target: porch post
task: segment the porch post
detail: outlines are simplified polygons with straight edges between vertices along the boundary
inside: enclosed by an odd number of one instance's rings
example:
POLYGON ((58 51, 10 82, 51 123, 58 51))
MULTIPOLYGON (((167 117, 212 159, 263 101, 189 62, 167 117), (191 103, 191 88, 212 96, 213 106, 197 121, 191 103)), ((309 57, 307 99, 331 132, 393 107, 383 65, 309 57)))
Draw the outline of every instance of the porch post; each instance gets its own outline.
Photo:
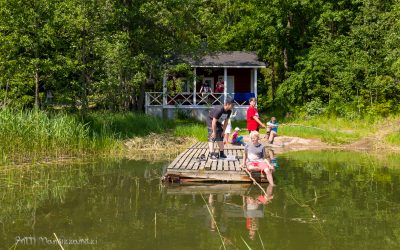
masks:
POLYGON ((196 72, 196 68, 194 68, 193 71, 193 77, 194 75, 193 80, 194 78, 193 83, 193 105, 196 105, 196 79, 197 77, 196 72))
POLYGON ((227 75, 227 69, 225 66, 224 71, 224 103, 225 103, 227 96, 227 86, 228 82, 227 75))
POLYGON ((164 72, 163 81, 163 106, 166 106, 167 104, 167 77, 166 72, 164 72))
POLYGON ((255 98, 257 98, 257 68, 254 68, 253 71, 254 77, 253 75, 253 80, 254 90, 255 98))

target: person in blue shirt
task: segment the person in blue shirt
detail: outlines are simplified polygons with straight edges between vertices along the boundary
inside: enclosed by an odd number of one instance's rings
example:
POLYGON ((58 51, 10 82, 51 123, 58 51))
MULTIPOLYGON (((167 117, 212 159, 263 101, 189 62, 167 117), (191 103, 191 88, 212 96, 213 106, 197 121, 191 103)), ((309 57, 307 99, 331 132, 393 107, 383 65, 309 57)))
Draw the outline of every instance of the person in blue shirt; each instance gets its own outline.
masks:
POLYGON ((269 144, 273 144, 274 140, 274 139, 278 134, 278 122, 276 121, 276 117, 271 117, 271 119, 267 124, 267 136, 269 144))

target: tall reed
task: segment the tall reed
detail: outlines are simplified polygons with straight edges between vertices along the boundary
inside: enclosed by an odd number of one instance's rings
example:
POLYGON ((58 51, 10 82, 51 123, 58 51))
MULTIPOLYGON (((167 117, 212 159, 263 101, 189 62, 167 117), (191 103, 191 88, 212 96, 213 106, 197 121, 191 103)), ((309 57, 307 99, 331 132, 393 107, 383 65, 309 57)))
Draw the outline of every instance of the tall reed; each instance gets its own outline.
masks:
POLYGON ((63 112, 59 113, 49 113, 44 111, 30 110, 19 111, 7 109, 0 109, 0 165, 15 163, 29 163, 46 160, 59 159, 65 157, 81 157, 81 156, 124 153, 124 140, 138 136, 143 137, 152 133, 161 134, 169 133, 173 135, 172 131, 177 124, 176 122, 169 120, 165 120, 139 113, 128 112, 122 113, 100 112, 90 112, 83 115, 79 114, 71 114, 63 112))
POLYGON ((0 163, 21 162, 33 162, 51 158, 68 157, 81 155, 96 151, 112 148, 112 144, 113 135, 97 135, 90 132, 90 127, 73 116, 65 114, 51 114, 41 111, 27 110, 29 111, 17 111, 6 109, 0 110, 0 163), (109 142, 106 147, 105 142, 109 142))

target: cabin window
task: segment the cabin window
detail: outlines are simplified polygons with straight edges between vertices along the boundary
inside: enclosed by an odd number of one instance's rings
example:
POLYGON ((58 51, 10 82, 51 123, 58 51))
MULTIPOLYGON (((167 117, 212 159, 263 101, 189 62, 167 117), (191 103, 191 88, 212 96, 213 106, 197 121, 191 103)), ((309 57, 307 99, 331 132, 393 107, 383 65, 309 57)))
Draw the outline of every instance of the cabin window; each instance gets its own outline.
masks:
POLYGON ((193 84, 186 78, 179 78, 181 82, 181 89, 183 93, 191 93, 193 90, 193 84))

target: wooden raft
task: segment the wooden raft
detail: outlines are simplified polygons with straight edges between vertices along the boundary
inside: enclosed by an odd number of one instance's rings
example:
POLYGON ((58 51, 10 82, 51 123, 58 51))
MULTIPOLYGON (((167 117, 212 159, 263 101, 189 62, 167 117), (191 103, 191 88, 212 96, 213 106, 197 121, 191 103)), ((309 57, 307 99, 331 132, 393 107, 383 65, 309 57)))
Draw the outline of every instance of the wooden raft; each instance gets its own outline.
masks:
MULTIPOLYGON (((178 156, 167 168, 164 178, 166 181, 175 182, 210 182, 214 181, 231 182, 252 182, 247 173, 240 168, 244 152, 244 146, 237 146, 229 144, 224 146, 224 153, 227 155, 232 155, 236 156, 236 160, 224 160, 220 159, 212 161, 209 157, 208 142, 197 142, 178 156), (205 160, 201 160, 200 155, 205 155, 205 160)), ((261 177, 260 173, 254 173, 253 176, 257 181, 266 182, 265 178, 261 177)), ((215 143, 216 153, 218 150, 217 143, 215 143)))

